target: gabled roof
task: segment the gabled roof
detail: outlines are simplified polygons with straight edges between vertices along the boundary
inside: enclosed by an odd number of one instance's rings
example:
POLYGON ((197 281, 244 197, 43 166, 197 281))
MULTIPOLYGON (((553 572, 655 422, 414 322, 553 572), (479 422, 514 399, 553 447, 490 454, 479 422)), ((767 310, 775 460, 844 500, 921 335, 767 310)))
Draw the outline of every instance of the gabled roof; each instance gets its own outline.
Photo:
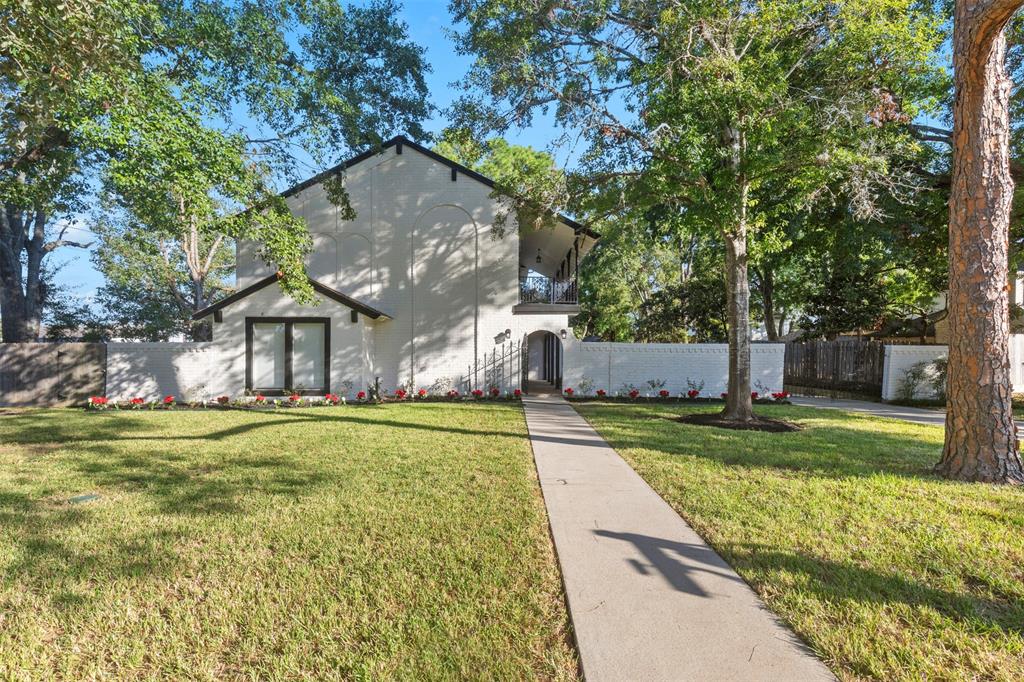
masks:
MULTIPOLYGON (((403 147, 408 147, 444 165, 493 189, 497 184, 491 179, 453 160, 443 156, 403 136, 399 135, 383 143, 380 148, 370 149, 289 188, 281 193, 281 197, 289 197, 317 184, 334 175, 376 155, 392 147, 397 147, 400 151, 403 147)), ((598 239, 599 235, 588 227, 562 214, 556 214, 557 219, 578 233, 582 233, 594 239, 598 239)))
MULTIPOLYGON (((250 285, 191 315, 193 320, 199 320, 236 302, 278 281, 281 277, 280 273, 275 273, 250 285)), ((384 318, 391 319, 390 316, 370 306, 344 294, 309 277, 312 288, 318 293, 344 305, 351 309, 363 314, 372 319, 384 318)))

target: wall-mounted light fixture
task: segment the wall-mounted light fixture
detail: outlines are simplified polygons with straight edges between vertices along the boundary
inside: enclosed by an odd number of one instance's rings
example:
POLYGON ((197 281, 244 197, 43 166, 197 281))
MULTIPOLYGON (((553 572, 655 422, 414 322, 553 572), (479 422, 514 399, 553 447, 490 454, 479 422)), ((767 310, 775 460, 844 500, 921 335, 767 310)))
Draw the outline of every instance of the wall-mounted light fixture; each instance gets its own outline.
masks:
POLYGON ((506 329, 504 333, 506 340, 510 340, 511 336, 511 329, 506 329))
POLYGON ((536 258, 536 262, 537 264, 541 264, 542 262, 542 258, 541 251, 542 250, 538 249, 536 258))
POLYGON ((565 340, 567 337, 567 330, 565 329, 561 329, 560 331, 560 335, 561 339, 565 340))

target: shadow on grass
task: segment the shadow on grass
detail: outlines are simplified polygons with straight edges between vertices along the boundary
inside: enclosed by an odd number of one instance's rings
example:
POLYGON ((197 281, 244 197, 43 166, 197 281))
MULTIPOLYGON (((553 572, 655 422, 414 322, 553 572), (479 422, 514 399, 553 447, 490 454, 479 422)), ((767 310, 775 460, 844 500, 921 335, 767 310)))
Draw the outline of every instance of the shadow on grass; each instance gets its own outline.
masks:
MULTIPOLYGON (((360 406, 356 408, 311 408, 306 411, 290 408, 274 411, 205 411, 161 413, 155 419, 147 420, 122 417, 135 417, 142 413, 123 412, 89 416, 89 426, 82 428, 83 420, 76 420, 72 426, 64 422, 53 423, 52 413, 30 413, 8 417, 3 424, 2 437, 7 444, 25 445, 58 442, 90 442, 119 440, 152 441, 184 440, 217 441, 251 433, 257 430, 291 424, 314 423, 352 424, 410 430, 421 430, 460 435, 510 437, 522 437, 524 433, 446 426, 415 421, 360 417, 353 413, 358 410, 372 409, 387 410, 388 406, 360 406), (152 434, 162 423, 158 420, 166 414, 175 414, 187 418, 193 414, 208 417, 214 415, 247 415, 249 420, 231 427, 199 433, 178 434, 152 434)), ((457 411, 472 410, 480 417, 481 406, 461 406, 455 407, 443 404, 447 410, 457 411)), ((492 412, 498 408, 490 408, 485 412, 492 412)))
POLYGON ((200 462, 187 464, 181 455, 163 456, 153 448, 127 455, 111 453, 108 445, 92 444, 81 447, 79 455, 65 457, 65 466, 72 470, 67 481, 57 480, 51 484, 60 495, 31 495, 13 490, 0 491, 0 526, 15 549, 9 562, 1 565, 0 580, 21 580, 39 594, 49 595, 58 608, 76 608, 89 601, 82 584, 148 575, 173 573, 180 565, 179 548, 199 540, 208 524, 199 518, 246 514, 246 501, 275 495, 295 499, 311 494, 332 478, 297 459, 268 455, 228 458, 222 463, 200 462), (70 503, 68 486, 82 484, 101 495, 96 501, 76 505, 70 503), (130 503, 133 508, 125 515, 117 506, 130 503), (147 518, 153 513, 168 517, 164 520, 147 518))
POLYGON ((997 629, 1006 634, 1024 635, 1024 603, 1017 595, 1000 593, 998 588, 983 583, 976 586, 981 590, 989 589, 993 594, 985 595, 936 589, 896 573, 885 573, 849 563, 841 563, 806 554, 780 551, 775 547, 758 544, 741 544, 724 547, 723 553, 730 564, 740 570, 777 573, 796 577, 798 590, 811 593, 823 602, 834 603, 843 601, 884 606, 902 604, 918 609, 933 610, 974 630, 997 629))
MULTIPOLYGON (((847 414, 823 415, 812 408, 775 408, 765 416, 779 417, 796 422, 804 427, 801 431, 789 433, 768 433, 732 430, 684 424, 668 418, 676 416, 678 411, 641 409, 617 406, 594 406, 585 408, 580 412, 597 426, 602 435, 618 450, 638 449, 658 451, 669 455, 706 458, 727 466, 756 468, 762 467, 836 478, 873 476, 879 473, 941 481, 931 470, 940 457, 941 445, 921 441, 914 431, 924 426, 907 424, 908 434, 902 435, 879 430, 867 431, 862 427, 873 417, 847 414)), ((681 412, 688 415, 699 410, 681 412)))

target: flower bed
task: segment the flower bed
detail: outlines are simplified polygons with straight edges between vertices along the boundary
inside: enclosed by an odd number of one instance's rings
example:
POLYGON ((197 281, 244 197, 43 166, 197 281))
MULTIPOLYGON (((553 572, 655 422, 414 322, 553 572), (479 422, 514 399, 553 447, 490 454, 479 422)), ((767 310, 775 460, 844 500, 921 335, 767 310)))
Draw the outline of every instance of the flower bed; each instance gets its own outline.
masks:
MULTIPOLYGON (((407 402, 412 399, 405 389, 397 389, 392 392, 381 391, 380 398, 375 399, 366 391, 357 391, 354 401, 330 392, 321 397, 309 397, 294 393, 280 397, 269 397, 258 393, 238 398, 220 396, 213 400, 181 401, 170 395, 151 400, 140 397, 134 397, 127 400, 115 401, 103 396, 89 397, 85 407, 90 411, 123 410, 235 410, 265 410, 319 407, 334 407, 346 405, 374 405, 396 402, 407 402)), ((468 395, 462 395, 456 389, 443 394, 431 394, 425 389, 420 389, 414 393, 416 402, 493 401, 513 401, 522 399, 522 392, 518 389, 503 392, 494 387, 485 391, 477 388, 468 395)))
MULTIPOLYGON (((592 395, 581 395, 569 386, 563 392, 563 396, 568 400, 575 402, 593 401, 630 403, 635 402, 699 404, 705 403, 712 404, 721 404, 725 402, 727 394, 723 393, 718 397, 704 396, 700 395, 700 391, 692 389, 674 396, 668 391, 663 389, 654 394, 642 394, 637 388, 611 396, 603 389, 599 389, 592 395)), ((785 391, 771 392, 771 397, 762 397, 756 392, 751 393, 752 402, 759 405, 782 404, 792 404, 788 399, 790 394, 785 391)))

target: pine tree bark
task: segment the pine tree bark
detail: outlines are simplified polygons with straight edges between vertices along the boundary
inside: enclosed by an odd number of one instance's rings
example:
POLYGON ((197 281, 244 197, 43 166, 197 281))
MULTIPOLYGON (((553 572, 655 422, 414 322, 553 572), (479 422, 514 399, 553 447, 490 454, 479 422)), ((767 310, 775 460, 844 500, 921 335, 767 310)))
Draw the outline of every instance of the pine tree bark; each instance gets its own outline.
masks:
POLYGON ((957 0, 954 12, 954 81, 955 87, 952 176, 949 230, 949 290, 948 303, 950 332, 945 443, 942 458, 936 468, 941 475, 962 480, 1001 483, 1024 483, 1024 478, 1011 403, 1012 386, 1009 357, 1008 240, 1013 183, 1009 164, 1009 106, 1010 83, 1005 67, 1006 41, 1004 27, 1023 0, 991 0, 984 2, 957 0))

